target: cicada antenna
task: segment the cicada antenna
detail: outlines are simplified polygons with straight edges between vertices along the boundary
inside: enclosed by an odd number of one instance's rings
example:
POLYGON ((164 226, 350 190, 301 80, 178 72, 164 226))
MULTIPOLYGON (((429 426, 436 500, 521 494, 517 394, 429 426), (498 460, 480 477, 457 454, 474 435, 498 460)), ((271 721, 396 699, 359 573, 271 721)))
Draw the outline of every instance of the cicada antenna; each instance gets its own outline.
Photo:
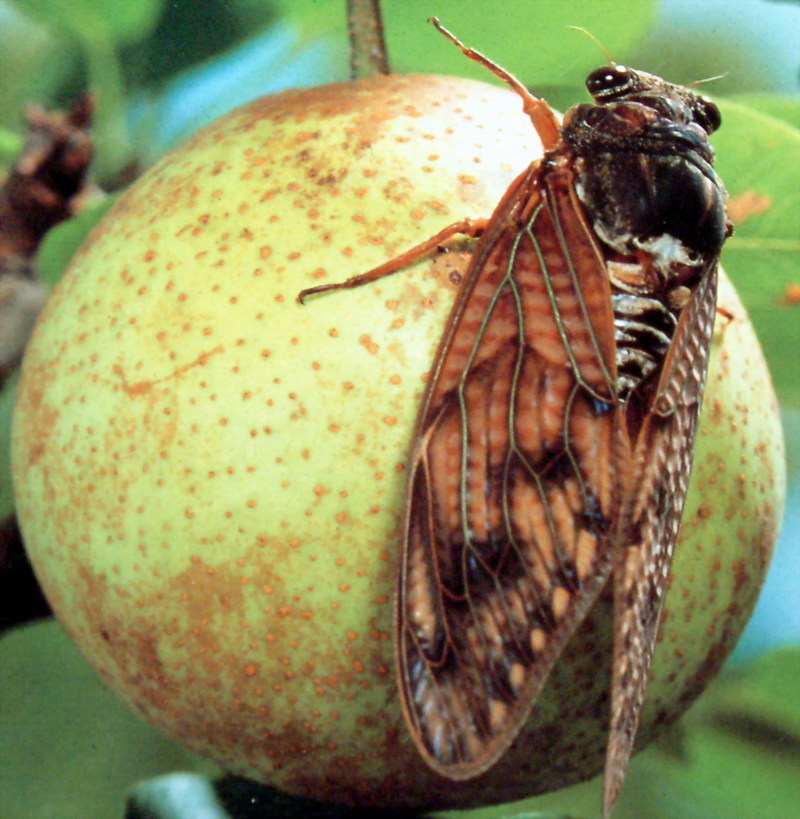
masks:
POLYGON ((581 32, 594 42, 604 54, 609 64, 613 65, 617 64, 609 51, 596 35, 587 29, 581 26, 569 25, 568 28, 581 32))
POLYGON ((716 81, 723 79, 727 76, 729 72, 723 72, 725 73, 704 78, 688 83, 688 87, 693 87, 699 85, 716 81))

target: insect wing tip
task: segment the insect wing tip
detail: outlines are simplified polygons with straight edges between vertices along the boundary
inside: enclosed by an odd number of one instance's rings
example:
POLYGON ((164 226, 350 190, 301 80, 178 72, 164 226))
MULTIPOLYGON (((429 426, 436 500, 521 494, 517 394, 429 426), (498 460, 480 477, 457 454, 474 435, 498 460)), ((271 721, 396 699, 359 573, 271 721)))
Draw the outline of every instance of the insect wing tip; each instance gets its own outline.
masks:
POLYGON ((604 784, 603 796, 602 815, 603 819, 610 819, 619 794, 621 783, 619 776, 611 774, 606 776, 604 784))

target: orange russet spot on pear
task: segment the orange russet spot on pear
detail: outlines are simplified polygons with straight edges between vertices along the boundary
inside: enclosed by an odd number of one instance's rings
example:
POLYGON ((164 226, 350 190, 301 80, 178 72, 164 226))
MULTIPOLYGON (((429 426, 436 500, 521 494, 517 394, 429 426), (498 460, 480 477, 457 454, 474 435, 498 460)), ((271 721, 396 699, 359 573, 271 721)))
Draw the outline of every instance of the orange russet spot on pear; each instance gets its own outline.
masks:
POLYGON ((377 354, 380 349, 379 345, 372 340, 371 336, 367 334, 364 334, 359 337, 358 341, 369 353, 374 355, 377 354))

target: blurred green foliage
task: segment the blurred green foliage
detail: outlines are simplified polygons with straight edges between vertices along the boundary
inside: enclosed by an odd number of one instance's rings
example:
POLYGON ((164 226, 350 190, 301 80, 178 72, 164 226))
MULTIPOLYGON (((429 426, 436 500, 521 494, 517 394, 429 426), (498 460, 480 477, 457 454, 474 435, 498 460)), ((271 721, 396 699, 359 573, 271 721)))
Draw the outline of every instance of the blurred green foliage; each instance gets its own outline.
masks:
MULTIPOLYGON (((424 22, 433 13, 465 40, 515 72, 524 82, 562 109, 586 97, 582 78, 605 59, 595 44, 567 24, 587 27, 618 60, 651 69, 677 82, 731 72, 706 88, 720 103, 725 124, 713 140, 733 203, 752 201, 722 257, 755 322, 789 421, 790 454, 800 438, 800 307, 786 298, 786 287, 800 282, 800 97, 774 94, 763 53, 745 49, 742 38, 707 30, 674 30, 659 23, 657 0, 598 0, 568 3, 516 0, 491 5, 481 0, 384 0, 389 55, 396 71, 449 73, 492 81, 481 67, 469 62, 424 22)), ((347 79, 345 12, 341 0, 31 0, 0 0, 0 175, 23 143, 22 109, 31 101, 58 108, 89 88, 97 95, 95 179, 108 189, 142 169, 190 131, 235 104, 284 87, 347 79)), ((0 643, 0 816, 21 819, 119 816, 125 787, 135 779, 178 767, 209 769, 149 731, 102 689, 53 622, 14 633, 0 643)), ((800 712, 796 696, 800 651, 786 648, 766 655, 718 680, 674 731, 635 759, 614 819, 783 819, 796 814, 800 798, 800 712)), ((600 785, 596 781, 520 804, 468 813, 471 819, 571 816, 597 816, 600 785)), ((98 197, 89 210, 49 234, 37 260, 45 281, 54 284, 80 241, 109 204, 98 197)), ((14 386, 11 382, 0 396, 0 515, 11 507, 7 438, 14 386)), ((770 6, 760 3, 759 14, 770 14, 770 6)))
POLYGON ((724 125, 713 137, 718 158, 717 167, 728 188, 735 217, 734 205, 741 205, 746 216, 738 219, 734 235, 725 245, 721 262, 736 285, 754 324, 768 360, 780 401, 786 407, 800 408, 800 355, 787 355, 787 345, 793 345, 796 353, 800 351, 800 309, 786 297, 786 287, 800 282, 800 162, 789 159, 800 157, 800 129, 781 119, 740 103, 719 99, 724 125), (753 203, 749 215, 747 203, 751 198, 753 203))
POLYGON ((118 819, 122 817, 125 792, 132 782, 167 770, 191 768, 210 775, 217 771, 211 763, 203 763, 156 733, 106 689, 56 622, 50 621, 13 631, 0 639, 0 782, 0 816, 7 819, 118 819))
POLYGON ((116 201, 118 195, 109 195, 96 200, 77 215, 51 229, 45 237, 38 251, 36 261, 37 273, 43 282, 51 287, 55 285, 72 256, 84 241, 89 232, 116 201))

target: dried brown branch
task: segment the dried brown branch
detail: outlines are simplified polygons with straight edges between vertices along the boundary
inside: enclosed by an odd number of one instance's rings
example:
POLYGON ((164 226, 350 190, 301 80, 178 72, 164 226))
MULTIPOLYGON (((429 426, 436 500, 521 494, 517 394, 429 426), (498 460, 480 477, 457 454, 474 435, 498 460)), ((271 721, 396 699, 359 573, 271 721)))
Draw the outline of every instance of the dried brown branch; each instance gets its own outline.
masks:
POLYGON ((32 106, 27 113, 28 133, 25 145, 0 189, 0 272, 30 272, 30 260, 47 231, 74 213, 79 205, 79 199, 85 188, 86 172, 92 156, 92 143, 88 130, 92 108, 91 98, 85 95, 66 114, 50 113, 37 106, 32 106))
POLYGON ((27 113, 28 133, 23 149, 0 187, 0 387, 19 361, 36 317, 46 298, 46 288, 34 278, 33 258, 47 231, 77 211, 86 188, 87 169, 92 156, 92 141, 88 130, 92 108, 91 98, 85 95, 66 113, 49 113, 38 107, 31 107, 27 113))
POLYGON ((14 515, 0 521, 0 635, 8 628, 51 615, 50 609, 41 591, 24 550, 19 530, 14 515))
POLYGON ((379 0, 347 0, 348 26, 350 45, 351 78, 356 79, 391 73, 385 43, 379 3, 379 0))

